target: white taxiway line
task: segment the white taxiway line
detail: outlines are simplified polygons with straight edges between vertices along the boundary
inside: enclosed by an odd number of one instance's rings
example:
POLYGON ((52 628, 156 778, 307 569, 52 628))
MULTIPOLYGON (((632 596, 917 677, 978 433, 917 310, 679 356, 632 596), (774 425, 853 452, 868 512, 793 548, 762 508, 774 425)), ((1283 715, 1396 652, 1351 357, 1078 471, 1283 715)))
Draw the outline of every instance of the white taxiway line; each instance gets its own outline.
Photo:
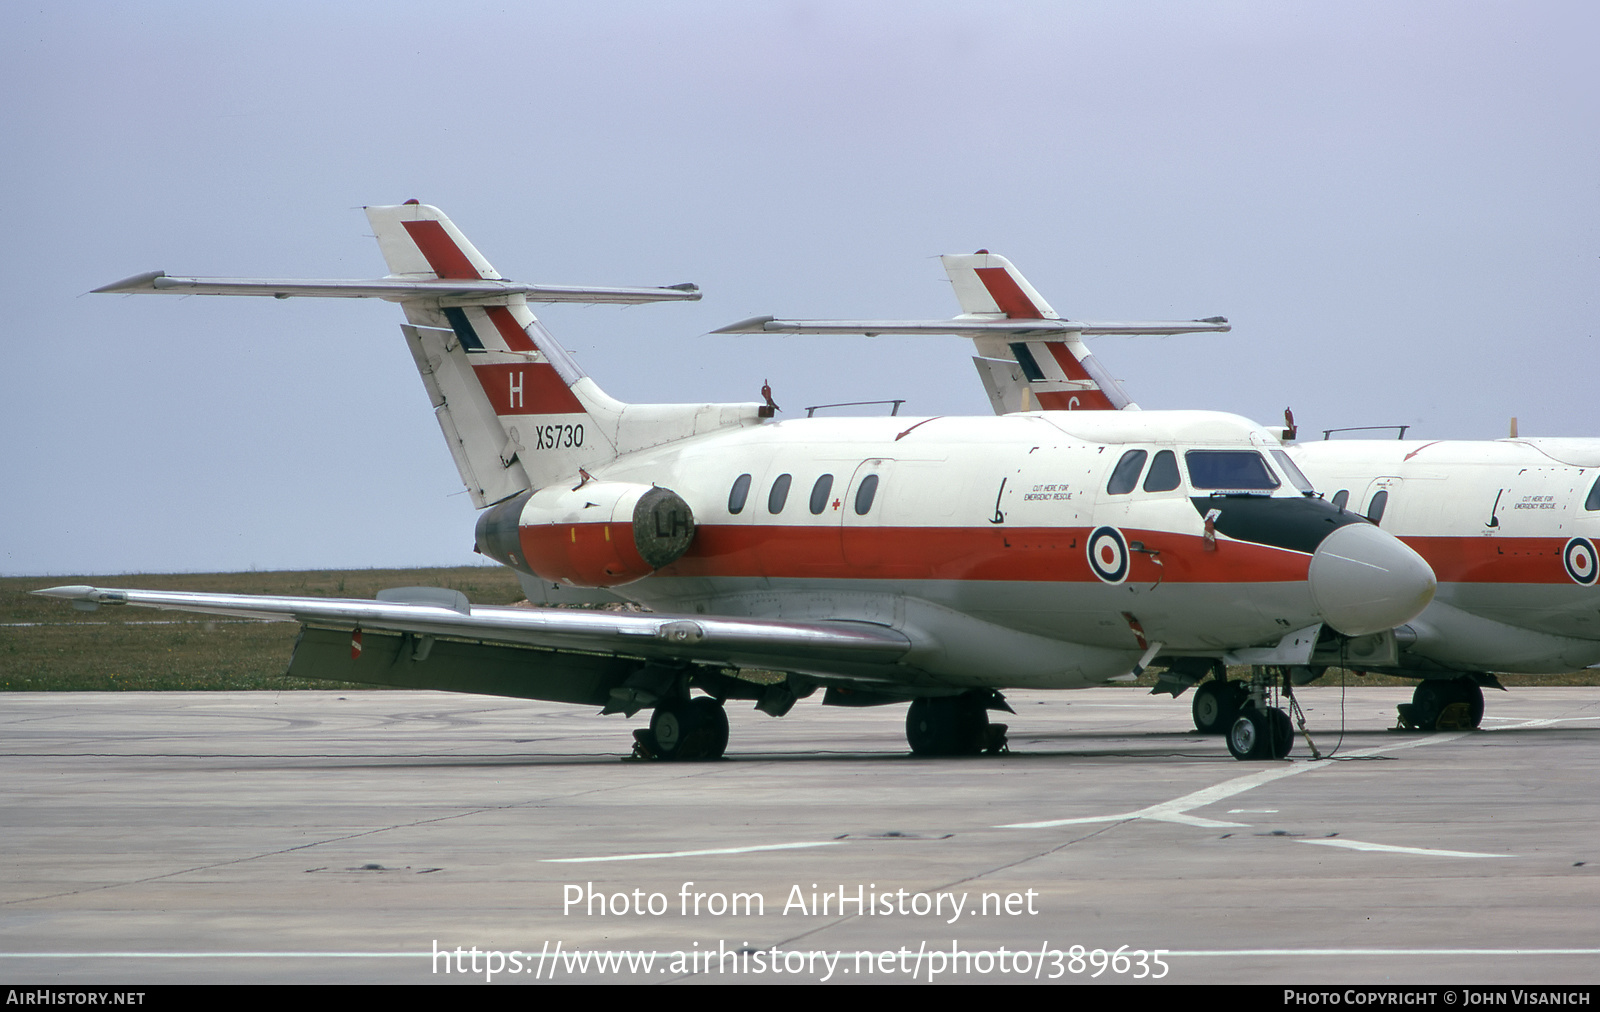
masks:
POLYGON ((1407 854, 1427 856, 1474 858, 1512 857, 1516 855, 1460 851, 1391 845, 1342 839, 1299 839, 1294 842, 1334 847, 1360 851, 1407 854))
MULTIPOLYGON (((1335 760, 1325 759, 1294 763, 1264 770, 1227 781, 1166 802, 1129 812, 1106 815, 1001 825, 993 828, 1023 829, 1028 828, 1047 828, 1078 824, 1125 821, 1142 819, 1177 823, 1204 828, 1238 828, 1248 824, 1215 820, 1187 814, 1192 809, 1203 807, 1274 781, 1331 765, 1335 760)), ((1398 750, 1451 741, 1464 737, 1467 731, 1433 736, 1348 753, 1348 758, 1360 758, 1398 750)))
POLYGON ((839 845, 844 841, 801 842, 740 847, 677 851, 550 859, 542 859, 542 863, 589 863, 737 854, 768 851, 792 850, 839 845))

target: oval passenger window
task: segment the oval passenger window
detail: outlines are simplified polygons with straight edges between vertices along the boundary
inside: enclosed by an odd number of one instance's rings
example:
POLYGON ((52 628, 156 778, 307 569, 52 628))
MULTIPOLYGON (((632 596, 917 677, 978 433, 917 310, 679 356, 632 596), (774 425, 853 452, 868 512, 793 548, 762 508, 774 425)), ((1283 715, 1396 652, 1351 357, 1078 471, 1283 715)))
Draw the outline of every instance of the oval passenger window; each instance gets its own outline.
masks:
POLYGON ((1379 490, 1372 498, 1366 516, 1374 524, 1380 524, 1384 514, 1388 498, 1388 490, 1379 490))
POLYGON ((730 514, 737 514, 741 513, 747 502, 748 495, 752 480, 752 476, 747 473, 739 476, 734 483, 730 492, 728 503, 728 510, 730 514))
POLYGON ((819 515, 826 509, 828 497, 830 493, 833 480, 833 474, 825 474, 817 479, 811 492, 809 504, 810 512, 814 515, 819 515))
POLYGON ((854 502, 854 509, 857 515, 866 515, 872 507, 880 477, 876 474, 869 474, 863 478, 858 488, 854 502))
POLYGON ((786 473, 779 476, 774 482, 769 494, 768 505, 769 514, 777 515, 783 511, 792 480, 792 476, 786 473))

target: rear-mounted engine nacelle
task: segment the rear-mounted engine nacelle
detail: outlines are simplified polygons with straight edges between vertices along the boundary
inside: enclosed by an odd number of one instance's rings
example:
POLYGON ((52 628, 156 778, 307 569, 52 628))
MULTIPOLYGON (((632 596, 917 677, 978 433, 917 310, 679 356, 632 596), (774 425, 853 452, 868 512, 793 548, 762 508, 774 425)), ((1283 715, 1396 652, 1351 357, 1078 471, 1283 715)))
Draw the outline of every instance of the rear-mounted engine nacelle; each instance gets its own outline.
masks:
POLYGON ((486 510, 479 518, 476 534, 479 551, 496 560, 549 581, 577 587, 613 587, 638 580, 683 556, 694 536, 692 509, 678 494, 666 488, 631 483, 591 481, 575 489, 559 485, 524 494, 486 510))

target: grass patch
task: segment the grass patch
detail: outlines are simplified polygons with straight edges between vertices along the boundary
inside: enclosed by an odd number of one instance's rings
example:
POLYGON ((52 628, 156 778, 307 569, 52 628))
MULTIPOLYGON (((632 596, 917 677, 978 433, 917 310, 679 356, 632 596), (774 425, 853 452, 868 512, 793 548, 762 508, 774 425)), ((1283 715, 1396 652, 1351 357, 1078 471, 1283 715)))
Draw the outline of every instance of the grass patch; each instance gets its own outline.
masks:
POLYGON ((510 604, 524 597, 512 572, 498 567, 457 567, 437 569, 416 569, 0 578, 0 691, 101 691, 346 689, 367 690, 375 686, 284 677, 299 625, 292 622, 256 622, 129 606, 106 606, 92 612, 78 611, 62 600, 33 596, 29 591, 62 585, 85 584, 101 587, 340 598, 371 598, 381 589, 405 586, 435 586, 458 590, 478 604, 510 604))

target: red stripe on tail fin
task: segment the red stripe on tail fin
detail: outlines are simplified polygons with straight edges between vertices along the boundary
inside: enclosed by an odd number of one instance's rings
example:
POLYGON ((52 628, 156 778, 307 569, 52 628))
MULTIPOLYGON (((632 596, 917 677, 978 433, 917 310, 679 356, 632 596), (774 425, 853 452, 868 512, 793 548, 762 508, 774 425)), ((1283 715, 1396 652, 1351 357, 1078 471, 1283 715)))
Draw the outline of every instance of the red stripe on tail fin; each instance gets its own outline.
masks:
POLYGON ((1027 296, 1005 268, 975 268, 976 273, 998 306, 1010 319, 1043 319, 1043 314, 1027 296))
POLYGON ((485 309, 487 315, 508 347, 513 350, 527 352, 537 352, 537 346, 517 323, 509 310, 502 306, 490 306, 485 309))
POLYGON ((1044 342, 1051 356, 1071 380, 1096 384, 1093 388, 1071 391, 1036 391, 1035 396, 1042 409, 1050 410, 1116 410, 1116 406, 1093 379, 1069 346, 1062 342, 1044 342))
POLYGON ((431 220, 406 220, 401 223, 437 276, 443 279, 481 279, 481 275, 439 222, 431 220))

